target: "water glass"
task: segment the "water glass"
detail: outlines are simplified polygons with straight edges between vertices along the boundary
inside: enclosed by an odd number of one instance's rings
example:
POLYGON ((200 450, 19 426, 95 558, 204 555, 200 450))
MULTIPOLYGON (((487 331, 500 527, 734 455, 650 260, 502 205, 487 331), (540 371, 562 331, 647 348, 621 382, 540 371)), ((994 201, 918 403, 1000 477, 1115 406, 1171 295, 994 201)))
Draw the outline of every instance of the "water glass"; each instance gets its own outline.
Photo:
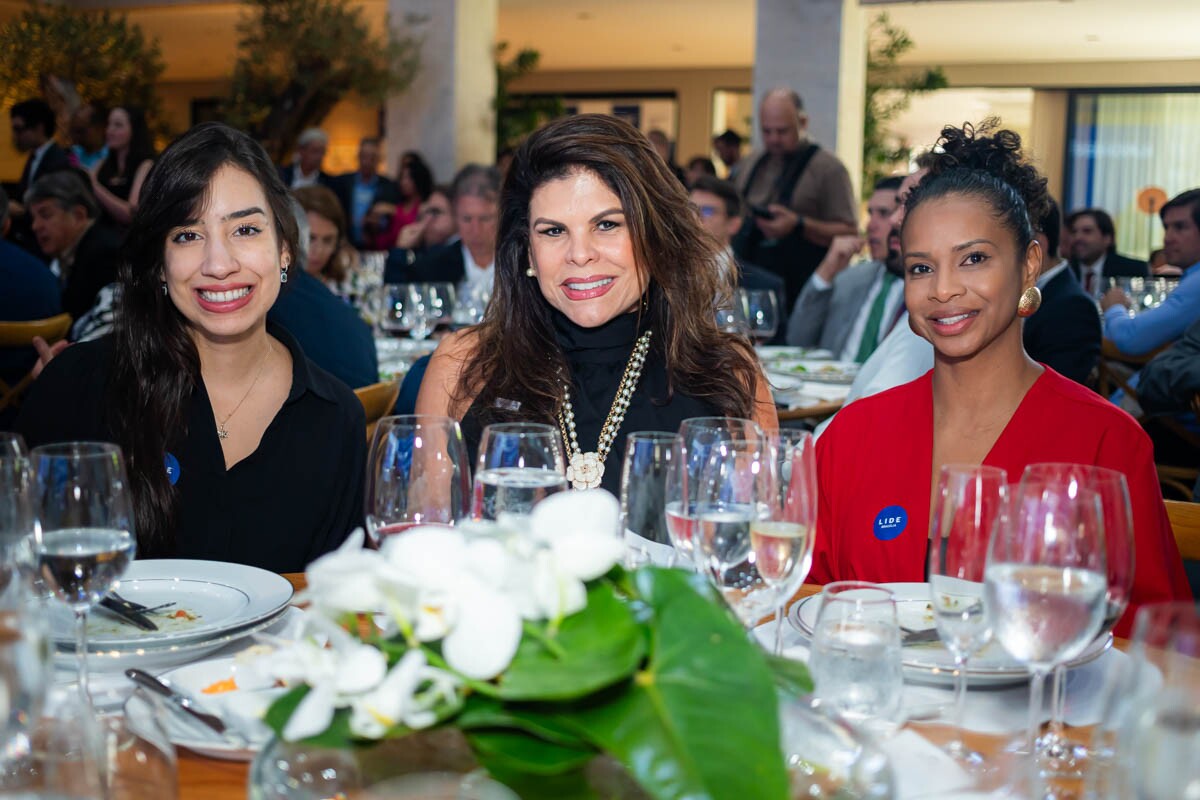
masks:
POLYGON ((491 295, 490 289, 482 284, 473 284, 465 282, 458 287, 452 313, 452 324, 457 327, 464 327, 479 324, 483 320, 491 295))
POLYGON ((992 616, 994 636, 1014 659, 1032 671, 1026 744, 1029 761, 1030 792, 1035 792, 1040 780, 1035 747, 1041 712, 1044 678, 1054 666, 1078 656, 1100 631, 1106 608, 1107 578, 1103 512, 1099 496, 1070 475, 1045 474, 1026 468, 1011 506, 1012 523, 998 530, 991 540, 985 575, 985 602, 992 616))
POLYGON ((944 748, 952 757, 966 766, 980 766, 984 757, 965 746, 961 736, 967 684, 967 669, 970 656, 982 649, 992 638, 992 620, 985 601, 984 580, 988 546, 992 536, 1008 522, 1007 473, 999 468, 975 465, 943 465, 940 470, 934 504, 928 572, 934 618, 940 639, 955 659, 954 739, 944 748))
POLYGON ((434 323, 434 329, 451 325, 453 321, 453 314, 457 303, 455 286, 449 282, 433 282, 428 284, 428 291, 427 295, 430 306, 430 316, 434 323))
POLYGON ((821 703, 854 725, 877 734, 895 733, 902 721, 902 693, 901 638, 894 597, 891 591, 875 584, 852 581, 828 583, 821 593, 821 606, 815 623, 809 667, 815 686, 815 695, 821 703))
POLYGON ((501 513, 528 514, 536 504, 550 495, 566 489, 565 462, 560 434, 554 426, 537 423, 504 423, 485 426, 481 438, 474 481, 472 516, 477 519, 496 520, 501 513))
POLYGON ((778 330, 779 320, 779 301, 774 291, 769 289, 755 289, 739 288, 737 300, 743 313, 749 335, 758 344, 764 344, 774 338, 778 330))
POLYGON ((377 544, 385 537, 418 525, 453 525, 469 516, 471 489, 470 467, 466 448, 458 423, 447 417, 428 415, 386 416, 377 424, 368 459, 365 518, 368 534, 377 544))
POLYGON ((414 340, 419 341, 423 340, 431 334, 441 319, 442 312, 441 307, 443 298, 439 297, 432 284, 424 283, 413 283, 407 285, 408 295, 408 302, 404 312, 409 325, 409 334, 414 340))
POLYGON ((678 435, 667 432, 635 432, 628 436, 622 469, 621 492, 621 518, 626 544, 626 566, 632 568, 648 563, 657 566, 674 566, 676 555, 668 529, 665 511, 668 475, 672 474, 673 459, 678 455, 678 435))
POLYGON ((26 580, 10 580, 0 593, 0 703, 6 711, 0 718, 0 790, 15 788, 16 777, 28 768, 32 755, 34 724, 40 717, 51 672, 50 653, 42 600, 34 594, 26 580))
POLYGON ((28 451, 25 441, 21 435, 13 432, 0 431, 0 457, 28 457, 28 451))
POLYGON ((818 504, 815 443, 811 433, 795 429, 783 429, 773 436, 770 443, 775 461, 777 492, 768 498, 768 519, 751 526, 751 541, 756 567, 763 579, 776 592, 774 653, 782 656, 783 644, 783 630, 787 603, 803 583, 811 567, 815 538, 815 525, 818 504))
POLYGON ((123 457, 120 448, 110 443, 72 442, 38 447, 32 450, 34 534, 33 552, 39 576, 48 590, 74 610, 76 629, 75 644, 80 692, 85 705, 90 704, 87 683, 87 618, 89 609, 118 584, 135 552, 134 521, 123 457))
POLYGON ((381 330, 391 336, 400 337, 406 336, 412 328, 412 318, 409 308, 412 302, 410 294, 410 288, 408 284, 385 284, 380 291, 381 301, 379 310, 378 323, 381 330))

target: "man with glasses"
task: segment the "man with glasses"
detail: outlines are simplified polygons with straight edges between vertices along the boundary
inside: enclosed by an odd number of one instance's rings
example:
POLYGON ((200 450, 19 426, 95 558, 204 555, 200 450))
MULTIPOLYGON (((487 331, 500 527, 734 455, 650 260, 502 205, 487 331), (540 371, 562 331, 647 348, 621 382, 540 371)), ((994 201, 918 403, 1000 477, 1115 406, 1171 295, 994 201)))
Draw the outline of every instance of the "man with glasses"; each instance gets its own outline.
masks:
POLYGON ((694 184, 690 193, 690 199, 700 218, 701 223, 717 240, 723 246, 723 259, 726 270, 736 270, 736 284, 741 288, 773 290, 781 303, 784 295, 784 283, 782 279, 765 269, 736 258, 732 248, 732 239, 742 225, 741 199, 732 183, 709 176, 701 176, 694 184))
POLYGON ((13 221, 10 238, 34 254, 43 256, 32 236, 23 200, 27 191, 39 177, 70 167, 69 154, 54 141, 53 137, 57 127, 55 115, 51 108, 44 100, 34 98, 17 103, 10 110, 10 118, 13 146, 19 153, 29 153, 15 195, 7 205, 13 221))

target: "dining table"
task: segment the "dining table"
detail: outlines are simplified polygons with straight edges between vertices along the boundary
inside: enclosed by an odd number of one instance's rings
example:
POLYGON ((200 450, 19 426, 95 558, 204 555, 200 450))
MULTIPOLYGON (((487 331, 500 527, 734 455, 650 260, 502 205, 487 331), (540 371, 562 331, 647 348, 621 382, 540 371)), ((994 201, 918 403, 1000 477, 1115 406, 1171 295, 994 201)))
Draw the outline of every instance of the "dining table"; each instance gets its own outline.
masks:
MULTIPOLYGON (((218 760, 202 756, 181 748, 178 753, 179 800, 244 800, 247 796, 248 763, 218 760)), ((940 746, 951 741, 956 732, 952 727, 941 721, 911 721, 905 724, 905 730, 914 732, 931 744, 940 746)), ((1012 734, 996 734, 967 730, 962 732, 963 741, 969 747, 985 755, 999 753, 1012 739, 1012 734)), ((1066 793, 1062 796, 1077 795, 1082 789, 1082 781, 1064 779, 1056 782, 1055 786, 1066 793)), ((792 604, 822 591, 821 585, 806 584, 793 596, 792 604)), ((301 573, 283 574, 298 593, 306 587, 305 575, 301 573)), ((1114 647, 1125 651, 1130 643, 1123 639, 1114 639, 1114 647)), ((1075 728, 1076 735, 1088 733, 1086 728, 1075 728)))

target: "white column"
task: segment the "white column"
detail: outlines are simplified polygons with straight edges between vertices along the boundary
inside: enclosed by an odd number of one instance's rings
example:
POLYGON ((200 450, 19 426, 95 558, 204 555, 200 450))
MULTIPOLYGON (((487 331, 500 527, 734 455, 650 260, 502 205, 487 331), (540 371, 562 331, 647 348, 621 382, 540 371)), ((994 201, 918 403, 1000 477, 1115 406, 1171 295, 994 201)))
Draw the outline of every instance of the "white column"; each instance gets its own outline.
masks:
POLYGON ((495 117, 492 105, 496 91, 494 50, 499 0, 388 0, 389 15, 395 21, 415 16, 425 18, 422 24, 411 27, 423 38, 418 75, 407 91, 387 103, 385 116, 388 166, 393 169, 400 153, 410 149, 420 151, 429 162, 438 181, 447 183, 457 169, 468 162, 493 163, 495 155, 495 117))
MULTIPOLYGON (((866 15, 857 0, 757 0, 756 39, 753 85, 756 102, 770 89, 780 86, 792 87, 801 95, 809 120, 809 135, 824 147, 834 150, 847 168, 857 193, 861 184, 866 65, 866 15)), ((756 128, 755 142, 761 135, 756 128)))

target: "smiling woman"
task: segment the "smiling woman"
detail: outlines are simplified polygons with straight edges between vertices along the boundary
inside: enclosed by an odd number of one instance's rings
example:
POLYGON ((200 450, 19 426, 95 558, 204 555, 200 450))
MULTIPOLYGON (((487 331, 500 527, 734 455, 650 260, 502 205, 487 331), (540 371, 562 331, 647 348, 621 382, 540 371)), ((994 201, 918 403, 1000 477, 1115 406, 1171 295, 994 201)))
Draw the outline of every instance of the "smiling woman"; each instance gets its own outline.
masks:
POLYGON ((1091 391, 1029 358, 1022 345, 1022 319, 1036 313, 1041 299, 1035 284, 1043 258, 1032 220, 1042 220, 1049 203, 1044 179, 1023 159, 1015 132, 945 127, 929 171, 906 197, 901 234, 905 273, 905 301, 913 330, 934 345, 934 370, 917 380, 853 403, 838 414, 818 443, 818 479, 822 488, 812 580, 922 581, 926 562, 933 481, 943 464, 981 464, 1003 468, 1015 483, 1029 463, 1052 462, 1098 465, 1125 473, 1135 514, 1136 575, 1131 604, 1117 633, 1124 636, 1139 603, 1188 597, 1186 580, 1163 505, 1148 437, 1132 418, 1091 391))
MULTIPOLYGON (((516 154, 503 188, 496 260, 495 292, 483 323, 446 338, 432 358, 417 402, 417 413, 447 414, 461 420, 469 449, 477 447, 482 427, 493 422, 528 421, 551 423, 564 432, 569 456, 594 452, 602 466, 609 449, 601 439, 602 429, 611 428, 607 441, 620 449, 629 431, 676 430, 683 418, 717 415, 756 418, 766 430, 778 427, 773 402, 748 342, 718 331, 714 317, 714 299, 731 290, 723 281, 715 242, 704 232, 683 188, 640 131, 612 117, 585 114, 554 121, 529 137, 516 154)), ((616 493, 620 470, 612 466, 601 473, 600 486, 616 493)))
POLYGON ((233 561, 281 572, 301 571, 315 557, 336 547, 360 521, 365 458, 364 412, 351 390, 310 362, 287 331, 265 321, 298 252, 296 221, 286 191, 261 147, 242 133, 216 123, 197 126, 174 142, 151 170, 126 245, 120 276, 121 295, 114 335, 70 348, 50 363, 32 390, 16 426, 31 444, 82 439, 116 441, 127 455, 140 554, 233 561))

